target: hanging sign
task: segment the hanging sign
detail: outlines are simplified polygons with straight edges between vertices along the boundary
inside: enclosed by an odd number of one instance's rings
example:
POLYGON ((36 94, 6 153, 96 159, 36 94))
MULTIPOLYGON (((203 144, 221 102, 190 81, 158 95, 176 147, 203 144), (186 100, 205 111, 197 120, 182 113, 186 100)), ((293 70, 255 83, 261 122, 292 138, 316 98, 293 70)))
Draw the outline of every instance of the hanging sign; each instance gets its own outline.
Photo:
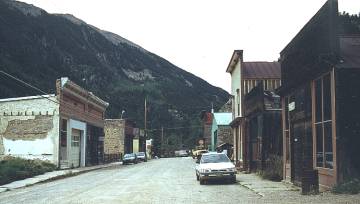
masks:
POLYGON ((295 110, 295 102, 292 102, 288 104, 288 108, 289 112, 295 110))

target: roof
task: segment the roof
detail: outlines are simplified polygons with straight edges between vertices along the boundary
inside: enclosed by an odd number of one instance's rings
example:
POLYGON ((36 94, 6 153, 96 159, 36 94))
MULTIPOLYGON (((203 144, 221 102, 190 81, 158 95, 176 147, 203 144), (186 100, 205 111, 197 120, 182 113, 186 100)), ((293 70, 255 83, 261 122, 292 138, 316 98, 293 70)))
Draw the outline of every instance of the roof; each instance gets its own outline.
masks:
POLYGON ((41 99, 47 99, 51 97, 55 97, 55 94, 51 94, 49 95, 44 95, 30 96, 24 97, 10 98, 0 99, 0 102, 18 101, 22 100, 26 100, 41 99))
POLYGON ((243 71, 243 78, 246 79, 262 79, 267 78, 276 79, 280 79, 281 77, 281 67, 279 62, 266 62, 262 61, 264 62, 244 62, 242 67, 243 71))
POLYGON ((360 35, 353 35, 351 36, 341 36, 340 39, 340 47, 341 63, 336 67, 343 68, 360 68, 360 35))
POLYGON ((232 120, 232 113, 212 113, 214 114, 214 118, 216 121, 217 125, 230 125, 230 124, 232 120))
POLYGON ((239 60, 242 61, 243 55, 243 50, 234 50, 234 51, 231 58, 227 68, 226 71, 226 72, 231 73, 235 67, 235 66, 238 62, 239 60))
POLYGON ((99 105, 104 108, 108 107, 109 105, 109 103, 103 100, 92 93, 93 92, 88 91, 72 81, 67 77, 62 77, 61 79, 60 77, 61 87, 63 89, 71 89, 74 93, 74 90, 77 94, 81 94, 83 97, 88 98, 89 102, 92 102, 99 105))

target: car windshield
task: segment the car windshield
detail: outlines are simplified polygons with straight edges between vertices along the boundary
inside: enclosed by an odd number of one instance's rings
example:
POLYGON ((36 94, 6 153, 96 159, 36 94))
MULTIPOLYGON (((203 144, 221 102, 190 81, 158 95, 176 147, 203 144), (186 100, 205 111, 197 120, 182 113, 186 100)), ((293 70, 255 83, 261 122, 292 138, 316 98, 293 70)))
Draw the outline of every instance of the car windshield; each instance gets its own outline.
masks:
POLYGON ((203 155, 201 159, 201 163, 217 163, 230 162, 229 158, 224 154, 210 154, 206 155, 203 155))
POLYGON ((126 154, 125 153, 124 158, 133 157, 135 156, 132 154, 126 154))

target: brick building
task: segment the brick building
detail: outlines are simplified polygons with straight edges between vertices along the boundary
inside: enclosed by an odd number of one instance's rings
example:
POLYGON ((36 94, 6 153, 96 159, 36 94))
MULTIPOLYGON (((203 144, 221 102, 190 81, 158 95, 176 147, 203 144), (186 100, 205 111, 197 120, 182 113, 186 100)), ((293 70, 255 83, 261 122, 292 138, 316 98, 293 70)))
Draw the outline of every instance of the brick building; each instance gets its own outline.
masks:
POLYGON ((92 93, 87 91, 67 78, 61 78, 56 81, 56 95, 35 96, 3 99, 0 100, 0 108, 2 112, 0 115, 0 156, 8 155, 17 156, 30 159, 38 159, 47 160, 62 168, 67 168, 98 164, 103 159, 103 143, 104 135, 103 131, 104 121, 104 114, 108 104, 96 96, 92 93))
POLYGON ((211 147, 211 137, 212 133, 211 131, 212 127, 212 123, 213 117, 212 113, 204 111, 203 111, 200 116, 200 117, 202 121, 202 125, 203 133, 201 138, 203 142, 203 144, 202 144, 205 149, 207 149, 211 147))

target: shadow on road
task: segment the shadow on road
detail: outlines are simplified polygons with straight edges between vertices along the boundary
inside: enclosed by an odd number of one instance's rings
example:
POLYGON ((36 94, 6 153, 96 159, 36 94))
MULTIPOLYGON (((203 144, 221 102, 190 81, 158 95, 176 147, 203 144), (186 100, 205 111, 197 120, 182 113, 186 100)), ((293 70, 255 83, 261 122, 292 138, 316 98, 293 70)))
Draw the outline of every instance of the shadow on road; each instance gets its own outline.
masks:
POLYGON ((235 182, 235 183, 231 181, 217 180, 209 180, 205 182, 205 185, 240 185, 238 181, 235 182))

